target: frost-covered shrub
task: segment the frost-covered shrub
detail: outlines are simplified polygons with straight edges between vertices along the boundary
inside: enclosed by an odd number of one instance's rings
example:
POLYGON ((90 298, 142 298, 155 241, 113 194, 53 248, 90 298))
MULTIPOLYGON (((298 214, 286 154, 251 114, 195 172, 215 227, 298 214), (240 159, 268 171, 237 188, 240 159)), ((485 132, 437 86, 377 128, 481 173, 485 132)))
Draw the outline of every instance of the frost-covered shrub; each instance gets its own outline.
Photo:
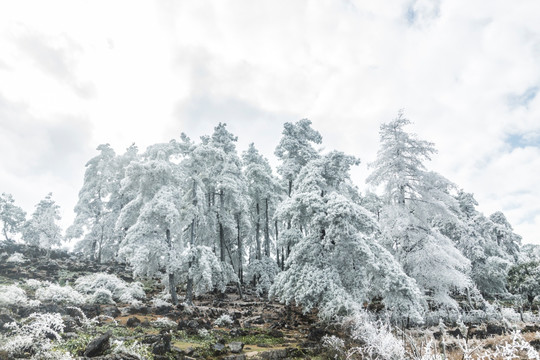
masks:
POLYGON ((151 325, 156 328, 163 329, 174 329, 177 327, 177 323, 170 319, 166 317, 161 317, 151 322, 151 325))
POLYGON ((8 306, 6 307, 17 305, 23 305, 27 304, 28 300, 25 291, 16 285, 0 285, 0 306, 8 306))
POLYGON ((135 358, 141 360, 152 358, 152 352, 148 345, 141 344, 135 341, 131 344, 127 345, 124 341, 116 340, 112 340, 112 349, 111 354, 125 354, 130 355, 135 358))
POLYGON ((540 360, 540 355, 534 348, 534 347, 523 338, 519 331, 512 332, 512 338, 511 342, 505 342, 501 344, 497 344, 494 351, 487 350, 477 358, 481 360, 502 359, 521 359, 540 360))
POLYGON ((22 254, 15 252, 5 261, 8 263, 13 263, 17 264, 24 263, 26 260, 22 254))
POLYGON ((217 326, 229 326, 233 324, 233 321, 230 315, 226 314, 223 314, 214 321, 214 325, 217 326))
POLYGON ((25 285, 29 288, 33 290, 36 290, 41 287, 49 286, 51 283, 47 281, 42 281, 35 279, 26 279, 25 281, 25 285))
POLYGON ((36 290, 35 295, 37 299, 43 302, 53 302, 57 303, 78 305, 86 303, 86 297, 68 285, 64 286, 61 286, 57 284, 49 284, 45 287, 41 287, 36 290))
POLYGON ((274 281, 274 279, 280 271, 280 270, 275 261, 267 257, 264 257, 260 260, 256 259, 251 262, 247 267, 246 272, 245 279, 250 282, 255 281, 256 285, 256 290, 259 295, 261 295, 268 292, 270 288, 274 281))
POLYGON ((185 264, 185 270, 181 272, 180 277, 182 281, 187 282, 188 271, 193 281, 193 290, 195 295, 200 295, 211 291, 215 288, 222 292, 225 290, 227 284, 233 282, 239 282, 234 270, 231 265, 220 261, 209 247, 205 246, 194 246, 182 255, 182 263, 185 264), (191 266, 188 270, 187 264, 191 261, 191 266))
POLYGON ((88 329, 92 328, 97 324, 99 323, 98 319, 96 318, 89 319, 81 309, 77 307, 67 307, 67 309, 70 309, 76 311, 78 315, 76 316, 80 319, 81 325, 83 328, 88 329))
POLYGON ((500 311, 501 311, 501 315, 503 319, 507 322, 511 323, 515 323, 520 321, 520 314, 517 312, 512 308, 503 307, 500 311))
POLYGON ((358 312, 349 319, 351 326, 351 339, 365 343, 362 347, 362 351, 369 356, 365 359, 403 359, 405 355, 405 348, 403 342, 399 339, 395 337, 388 322, 384 322, 380 320, 373 320, 367 312, 358 312))
POLYGON ((358 309, 354 315, 345 319, 344 324, 350 331, 349 335, 353 345, 346 349, 344 341, 334 336, 323 338, 323 345, 332 352, 339 358, 349 359, 354 357, 355 355, 362 359, 377 360, 401 360, 405 358, 405 348, 404 343, 393 335, 389 323, 372 319, 370 315, 366 312, 358 309))
MULTIPOLYGON (((15 357, 21 355, 25 352, 29 352, 37 354, 48 353, 51 347, 51 342, 49 338, 51 337, 57 340, 61 339, 61 334, 65 326, 62 319, 61 315, 57 313, 32 313, 25 321, 22 325, 13 322, 4 326, 11 329, 12 335, 6 339, 3 345, 0 345, 0 350, 6 351, 10 355, 15 357)), ((41 356, 36 358, 42 358, 41 356)))
POLYGON ((161 298, 157 297, 155 299, 154 297, 151 301, 152 306, 157 308, 162 307, 168 306, 172 306, 172 303, 169 302, 161 298))
POLYGON ((92 304, 115 304, 112 293, 108 289, 100 288, 101 289, 96 289, 94 293, 90 296, 92 304))
POLYGON ((138 282, 134 282, 130 284, 122 280, 115 275, 103 273, 97 273, 78 278, 75 283, 75 289, 86 294, 92 295, 99 289, 104 289, 111 292, 113 300, 123 303, 131 303, 137 299, 141 299, 145 297, 145 295, 142 284, 138 282))
POLYGON ((202 328, 198 330, 198 336, 202 338, 206 338, 210 337, 210 333, 207 329, 203 328, 202 328))

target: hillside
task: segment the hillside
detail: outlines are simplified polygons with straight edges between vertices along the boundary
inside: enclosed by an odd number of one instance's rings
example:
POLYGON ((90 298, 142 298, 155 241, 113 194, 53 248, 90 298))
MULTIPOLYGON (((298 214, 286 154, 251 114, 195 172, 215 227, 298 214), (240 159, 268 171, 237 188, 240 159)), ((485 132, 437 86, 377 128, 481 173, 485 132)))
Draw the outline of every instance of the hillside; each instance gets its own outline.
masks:
MULTIPOLYGON (((79 277, 101 273, 113 273, 128 283, 133 281, 131 273, 124 265, 115 263, 98 265, 75 255, 52 250, 48 259, 45 250, 34 247, 0 242, 0 282, 2 286, 19 284, 29 297, 27 303, 6 304, 6 293, 0 294, 0 331, 4 337, 2 341, 8 341, 10 332, 2 326, 13 321, 24 324, 32 313, 60 314, 65 327, 59 340, 54 341, 51 350, 68 351, 75 356, 89 355, 87 344, 104 333, 112 347, 104 351, 95 351, 95 359, 135 359, 137 353, 144 359, 222 358, 239 359, 250 358, 273 359, 311 356, 319 352, 321 337, 329 331, 321 328, 314 314, 303 315, 299 308, 265 300, 255 296, 249 288, 245 289, 242 300, 237 296, 235 287, 228 288, 225 294, 218 293, 195 297, 193 307, 173 306, 160 298, 163 289, 157 279, 143 280, 145 296, 136 306, 117 302, 113 304, 72 304, 68 297, 59 295, 50 301, 42 300, 40 304, 31 304, 36 298, 36 290, 31 287, 29 279, 72 286, 79 277), (13 254, 20 254, 21 262, 7 262, 13 254)), ((29 358, 33 355, 31 350, 21 352, 21 358, 29 358)), ((8 359, 7 353, 0 353, 0 359, 8 359)), ((55 338, 46 333, 39 336, 55 338)))
MULTIPOLYGON (((125 265, 115 263, 98 265, 77 255, 58 251, 49 252, 35 247, 4 242, 0 244, 0 285, 3 291, 0 295, 0 345, 19 349, 10 355, 6 350, 0 351, 0 359, 24 358, 45 359, 195 359, 275 359, 298 358, 346 358, 348 353, 336 351, 328 340, 333 335, 344 339, 351 349, 358 345, 358 340, 344 329, 329 323, 318 322, 316 313, 303 314, 300 308, 281 304, 258 297, 248 285, 244 289, 243 299, 238 296, 235 287, 228 287, 225 293, 211 293, 195 298, 193 307, 169 304, 158 279, 142 279, 143 297, 129 304, 111 299, 112 280, 101 278, 101 288, 110 288, 109 297, 90 296, 77 300, 80 295, 71 286, 77 288, 78 280, 93 274, 116 274, 120 280, 114 284, 135 284, 131 272, 125 265), (63 326, 55 328, 55 318, 47 319, 33 313, 55 315, 63 326), (24 291, 24 296, 8 291, 15 283, 24 291), (64 285, 53 289, 52 294, 45 291, 52 284, 64 285), (6 324, 17 322, 19 331, 12 327, 6 324)), ((504 346, 520 346, 522 357, 534 359, 523 346, 540 349, 540 336, 537 316, 527 323, 516 321, 512 324, 507 319, 518 314, 508 314, 508 309, 503 309, 506 313, 497 321, 493 318, 486 322, 472 317, 464 318, 465 325, 451 327, 451 318, 444 320, 449 326, 442 331, 439 326, 402 329, 401 338, 407 345, 406 359, 424 359, 430 350, 446 352, 449 359, 463 359, 464 345, 478 360, 480 353, 493 351, 504 346), (515 330, 521 330, 521 335, 517 336, 515 330)), ((358 353, 350 358, 365 358, 358 353)))

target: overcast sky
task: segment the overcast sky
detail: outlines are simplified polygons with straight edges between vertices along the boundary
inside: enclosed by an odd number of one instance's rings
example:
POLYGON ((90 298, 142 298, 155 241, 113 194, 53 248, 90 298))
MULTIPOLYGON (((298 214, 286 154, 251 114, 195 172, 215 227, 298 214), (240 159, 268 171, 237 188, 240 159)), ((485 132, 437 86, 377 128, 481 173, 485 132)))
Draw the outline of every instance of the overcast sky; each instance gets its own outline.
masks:
POLYGON ((284 122, 308 117, 322 134, 325 148, 341 150, 360 157, 363 163, 354 172, 354 181, 364 190, 368 163, 376 158, 379 124, 392 120, 401 107, 414 124, 408 130, 435 144, 439 152, 428 166, 473 194, 486 214, 502 210, 526 243, 540 243, 540 56, 540 3, 536 0, 502 0, 276 1, 20 1, 0 2, 0 191, 13 194, 17 203, 31 214, 34 205, 50 191, 62 208, 63 226, 70 225, 86 162, 97 153, 95 149, 100 143, 110 143, 120 154, 134 141, 142 150, 152 143, 169 141, 185 131, 192 138, 211 133, 217 122, 225 122, 239 138, 239 150, 244 150, 251 141, 274 163, 273 151, 278 142, 284 122))

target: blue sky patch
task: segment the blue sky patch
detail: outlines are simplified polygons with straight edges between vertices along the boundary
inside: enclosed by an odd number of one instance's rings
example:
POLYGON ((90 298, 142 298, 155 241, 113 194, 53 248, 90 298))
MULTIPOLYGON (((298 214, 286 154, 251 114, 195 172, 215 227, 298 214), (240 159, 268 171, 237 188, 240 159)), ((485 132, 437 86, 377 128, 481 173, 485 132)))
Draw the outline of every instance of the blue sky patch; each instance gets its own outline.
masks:
POLYGON ((509 107, 513 109, 522 106, 527 107, 530 102, 535 98, 539 90, 539 86, 533 86, 535 87, 530 87, 520 94, 513 94, 508 96, 508 103, 509 107))

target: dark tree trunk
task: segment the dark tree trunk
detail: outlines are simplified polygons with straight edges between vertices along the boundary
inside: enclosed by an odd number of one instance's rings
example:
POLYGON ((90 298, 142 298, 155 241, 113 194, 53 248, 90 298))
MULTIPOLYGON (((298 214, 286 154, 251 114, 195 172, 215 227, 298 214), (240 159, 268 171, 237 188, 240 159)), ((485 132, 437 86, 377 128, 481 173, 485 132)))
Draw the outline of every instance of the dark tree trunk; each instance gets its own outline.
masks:
POLYGON ((256 240, 256 244, 257 250, 256 255, 256 259, 259 260, 262 258, 261 248, 260 235, 260 210, 259 203, 257 203, 256 206, 256 235, 255 233, 256 240))
POLYGON ((220 252, 220 260, 223 262, 227 261, 226 260, 226 256, 225 258, 226 252, 225 246, 224 231, 223 225, 221 222, 218 217, 219 225, 219 232, 220 252))
POLYGON ((238 256, 238 275, 240 283, 241 284, 243 284, 243 263, 242 259, 243 251, 241 236, 241 229, 240 225, 241 215, 240 212, 237 216, 237 236, 238 256))
POLYGON ((279 238, 278 237, 278 222, 276 219, 274 223, 275 227, 275 232, 276 258, 277 264, 279 268, 281 268, 280 257, 280 255, 278 243, 279 238))
POLYGON ((289 180, 288 189, 288 197, 291 197, 292 189, 292 180, 289 180))
MULTIPOLYGON (((225 246, 226 246, 225 241, 223 224, 222 223, 218 213, 219 230, 220 252, 220 261, 225 262, 226 251, 225 246)), ((220 212, 224 211, 224 196, 223 189, 221 189, 219 194, 220 196, 220 212)))
POLYGON ((264 249, 265 255, 266 257, 270 257, 270 246, 269 225, 269 219, 268 202, 268 198, 266 198, 265 201, 265 233, 264 231, 265 238, 264 249))
MULTIPOLYGON (((174 273, 170 272, 169 272, 168 276, 169 282, 169 290, 171 295, 172 303, 175 305, 179 304, 178 303, 178 299, 176 291, 175 278, 175 277, 174 273)), ((167 242, 169 249, 169 251, 172 251, 172 243, 171 238, 170 231, 168 228, 166 231, 166 236, 167 242)))
MULTIPOLYGON (((188 271, 188 276, 186 290, 186 303, 189 305, 193 305, 193 278, 188 271)), ((194 228, 195 224, 195 219, 193 219, 192 222, 191 226, 190 243, 190 247, 193 248, 194 244, 194 240, 195 232, 194 228)), ((192 265, 191 258, 188 263, 188 269, 191 269, 192 265)))

